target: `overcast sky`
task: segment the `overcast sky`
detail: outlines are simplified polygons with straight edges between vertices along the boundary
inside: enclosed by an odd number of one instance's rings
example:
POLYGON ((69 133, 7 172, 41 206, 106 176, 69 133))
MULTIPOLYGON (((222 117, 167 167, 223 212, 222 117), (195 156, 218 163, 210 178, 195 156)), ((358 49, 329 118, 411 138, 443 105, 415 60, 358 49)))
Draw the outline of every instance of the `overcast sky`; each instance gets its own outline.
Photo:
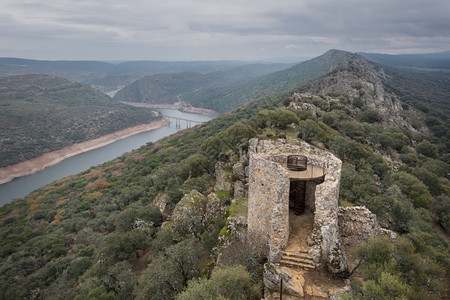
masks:
POLYGON ((17 57, 38 59, 99 60, 257 60, 279 58, 315 57, 333 48, 354 52, 405 53, 436 52, 450 50, 450 0, 203 0, 0 0, 0 57, 17 57))

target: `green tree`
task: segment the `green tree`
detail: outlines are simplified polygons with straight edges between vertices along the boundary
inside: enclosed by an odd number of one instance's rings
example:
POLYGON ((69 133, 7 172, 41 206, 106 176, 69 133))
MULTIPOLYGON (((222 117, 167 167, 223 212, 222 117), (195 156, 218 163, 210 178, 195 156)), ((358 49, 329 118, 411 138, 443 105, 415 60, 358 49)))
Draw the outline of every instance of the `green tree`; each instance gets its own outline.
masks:
POLYGON ((303 139, 308 142, 316 141, 321 142, 326 144, 331 141, 336 134, 337 133, 321 121, 315 121, 311 119, 306 120, 301 120, 299 123, 299 132, 298 137, 303 139))
POLYGON ((404 172, 397 172, 392 174, 390 179, 392 183, 397 184, 401 190, 416 208, 421 207, 428 209, 430 208, 433 201, 433 199, 425 184, 421 182, 418 178, 411 174, 404 172))
POLYGON ((380 121, 381 119, 381 117, 377 111, 373 109, 367 109, 359 113, 358 117, 361 121, 370 123, 374 123, 380 121))
POLYGON ((118 261, 124 260, 129 258, 139 250, 145 249, 150 243, 151 239, 151 231, 144 229, 135 229, 128 232, 122 233, 113 233, 108 235, 103 243, 104 251, 109 260, 113 262, 118 261))
POLYGON ((403 147, 408 145, 409 144, 409 140, 407 136, 402 133, 399 129, 392 127, 390 127, 379 137, 381 145, 385 148, 391 148, 400 151, 403 147))
POLYGON ((172 299, 175 295, 183 290, 187 286, 187 282, 199 274, 198 262, 203 254, 203 249, 201 244, 195 238, 191 237, 169 247, 158 257, 152 261, 144 272, 142 281, 143 285, 142 290, 136 290, 135 293, 141 299, 172 299))
POLYGON ((418 144, 416 148, 417 152, 428 157, 435 158, 439 157, 438 156, 438 147, 427 140, 424 140, 418 144))
POLYGON ((253 284, 251 274, 247 272, 243 266, 237 265, 235 266, 220 268, 215 268, 209 280, 204 278, 199 280, 194 280, 190 281, 186 290, 177 295, 175 299, 179 300, 204 299, 204 300, 211 299, 260 299, 259 286, 253 284))

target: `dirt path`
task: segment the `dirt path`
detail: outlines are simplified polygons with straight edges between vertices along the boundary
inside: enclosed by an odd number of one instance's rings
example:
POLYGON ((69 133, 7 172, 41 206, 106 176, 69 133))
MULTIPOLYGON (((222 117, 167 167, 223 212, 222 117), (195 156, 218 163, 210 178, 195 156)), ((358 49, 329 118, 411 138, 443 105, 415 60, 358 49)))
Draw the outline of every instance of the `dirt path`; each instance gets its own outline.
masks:
POLYGON ((150 255, 151 251, 151 247, 147 247, 149 248, 145 249, 143 254, 138 258, 135 268, 135 274, 138 279, 138 283, 141 284, 141 277, 142 273, 147 267, 148 262, 148 258, 150 255))

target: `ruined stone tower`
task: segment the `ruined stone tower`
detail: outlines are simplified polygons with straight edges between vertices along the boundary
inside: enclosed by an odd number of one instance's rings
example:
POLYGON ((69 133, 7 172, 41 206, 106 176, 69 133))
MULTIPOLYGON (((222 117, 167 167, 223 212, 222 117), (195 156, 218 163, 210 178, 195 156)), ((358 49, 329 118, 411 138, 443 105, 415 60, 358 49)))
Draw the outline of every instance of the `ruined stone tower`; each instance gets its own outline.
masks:
MULTIPOLYGON (((302 263, 306 267, 325 266, 329 271, 335 274, 342 274, 348 271, 346 258, 341 246, 338 227, 338 200, 341 168, 342 162, 331 153, 312 146, 302 141, 289 139, 275 141, 252 139, 249 146, 249 184, 248 207, 248 236, 249 240, 265 249, 269 263, 289 263, 289 255, 286 251, 292 248, 300 257, 304 252, 310 261, 302 263), (294 158, 293 167, 288 165, 288 157, 294 158), (300 168, 294 167, 300 163, 300 168), (302 237, 295 236, 297 232, 302 237)), ((301 261, 296 263, 301 266, 301 261)))

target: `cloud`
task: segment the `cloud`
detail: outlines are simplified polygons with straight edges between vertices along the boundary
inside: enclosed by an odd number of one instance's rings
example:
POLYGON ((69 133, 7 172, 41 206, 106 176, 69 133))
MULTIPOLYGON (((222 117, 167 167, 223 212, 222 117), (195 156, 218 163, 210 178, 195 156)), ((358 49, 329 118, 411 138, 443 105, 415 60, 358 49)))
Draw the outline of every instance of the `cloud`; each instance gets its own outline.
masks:
POLYGON ((271 57, 316 56, 331 48, 337 48, 352 51, 383 51, 389 53, 448 50, 450 38, 450 0, 421 1, 417 0, 317 0, 313 1, 301 0, 168 0, 162 1, 148 0, 60 0, 56 1, 18 0, 1 0, 0 5, 0 42, 5 49, 0 49, 0 56, 12 56, 16 53, 28 53, 28 57, 55 59, 163 59, 167 60, 190 59, 262 59, 271 57))

